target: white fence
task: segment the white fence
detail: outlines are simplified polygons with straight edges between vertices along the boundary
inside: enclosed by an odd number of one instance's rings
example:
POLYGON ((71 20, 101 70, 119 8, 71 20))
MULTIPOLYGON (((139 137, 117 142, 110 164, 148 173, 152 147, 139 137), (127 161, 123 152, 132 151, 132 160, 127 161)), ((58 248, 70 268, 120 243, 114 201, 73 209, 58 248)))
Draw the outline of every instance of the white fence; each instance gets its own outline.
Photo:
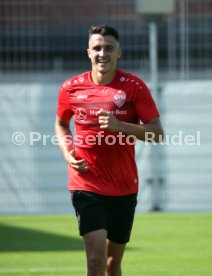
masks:
MULTIPOLYGON (((162 83, 161 89, 160 106, 161 118, 166 134, 170 137, 165 141, 166 145, 154 146, 146 145, 139 141, 137 145, 137 157, 140 180, 140 189, 138 206, 137 210, 146 211, 156 207, 168 211, 179 210, 183 211, 204 210, 212 210, 212 125, 210 116, 212 103, 212 81, 197 81, 169 81, 162 83), (185 135, 193 135, 195 141, 201 145, 186 145, 185 135), (176 137, 172 142, 173 135, 182 135, 182 144, 176 137), (155 152, 160 154, 152 158, 155 152), (198 138, 197 130, 200 134, 198 138)), ((11 83, 1 83, 0 114, 1 118, 0 169, 0 213, 43 213, 68 212, 72 210, 67 185, 66 165, 58 148, 51 139, 54 135, 54 128, 55 112, 59 83, 30 82, 26 84, 21 82, 11 83), (30 134, 33 139, 30 144, 30 134), (22 145, 14 145, 23 143, 22 145)))

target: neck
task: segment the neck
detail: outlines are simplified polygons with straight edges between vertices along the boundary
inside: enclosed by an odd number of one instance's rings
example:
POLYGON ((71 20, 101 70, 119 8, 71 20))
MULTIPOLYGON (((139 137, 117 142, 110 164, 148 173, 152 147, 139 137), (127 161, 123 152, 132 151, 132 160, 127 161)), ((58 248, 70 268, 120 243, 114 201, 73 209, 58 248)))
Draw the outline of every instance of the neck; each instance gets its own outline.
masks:
POLYGON ((113 81, 115 74, 115 70, 113 73, 107 74, 108 73, 104 74, 103 74, 99 72, 92 71, 91 74, 92 81, 96 84, 97 84, 105 85, 110 83, 113 81))

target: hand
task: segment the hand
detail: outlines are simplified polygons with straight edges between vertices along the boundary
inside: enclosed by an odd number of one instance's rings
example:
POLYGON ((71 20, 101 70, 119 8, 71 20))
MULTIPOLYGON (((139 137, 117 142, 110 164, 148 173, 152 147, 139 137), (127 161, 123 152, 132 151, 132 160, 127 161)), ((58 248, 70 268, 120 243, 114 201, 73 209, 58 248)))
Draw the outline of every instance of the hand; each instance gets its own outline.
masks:
POLYGON ((87 172, 89 170, 89 166, 87 162, 85 161, 87 160, 81 159, 79 160, 75 159, 75 150, 71 150, 71 152, 65 156, 65 159, 69 166, 70 166, 76 170, 77 171, 81 173, 87 172))
POLYGON ((97 116, 99 116, 99 120, 100 128, 102 129, 106 129, 112 131, 118 131, 120 123, 120 122, 114 115, 110 114, 102 109, 101 109, 97 112, 97 116))

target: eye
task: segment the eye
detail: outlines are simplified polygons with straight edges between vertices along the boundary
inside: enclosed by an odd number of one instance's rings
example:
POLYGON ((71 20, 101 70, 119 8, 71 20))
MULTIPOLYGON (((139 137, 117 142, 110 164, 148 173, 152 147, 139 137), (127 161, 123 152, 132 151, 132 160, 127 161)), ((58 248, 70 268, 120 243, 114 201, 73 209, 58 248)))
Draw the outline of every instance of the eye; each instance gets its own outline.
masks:
POLYGON ((105 49, 107 52, 112 52, 114 49, 114 47, 112 46, 106 46, 105 49))
POLYGON ((94 45, 93 50, 99 52, 97 51, 101 51, 101 47, 99 46, 95 46, 94 45))

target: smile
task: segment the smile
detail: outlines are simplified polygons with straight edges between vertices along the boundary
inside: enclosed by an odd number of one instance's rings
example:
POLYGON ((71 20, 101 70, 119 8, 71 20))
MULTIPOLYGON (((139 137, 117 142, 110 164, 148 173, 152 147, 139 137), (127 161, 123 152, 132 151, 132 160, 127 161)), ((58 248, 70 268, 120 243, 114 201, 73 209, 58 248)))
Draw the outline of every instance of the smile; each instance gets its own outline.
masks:
POLYGON ((108 61, 98 61, 99 64, 104 64, 108 63, 108 61))

